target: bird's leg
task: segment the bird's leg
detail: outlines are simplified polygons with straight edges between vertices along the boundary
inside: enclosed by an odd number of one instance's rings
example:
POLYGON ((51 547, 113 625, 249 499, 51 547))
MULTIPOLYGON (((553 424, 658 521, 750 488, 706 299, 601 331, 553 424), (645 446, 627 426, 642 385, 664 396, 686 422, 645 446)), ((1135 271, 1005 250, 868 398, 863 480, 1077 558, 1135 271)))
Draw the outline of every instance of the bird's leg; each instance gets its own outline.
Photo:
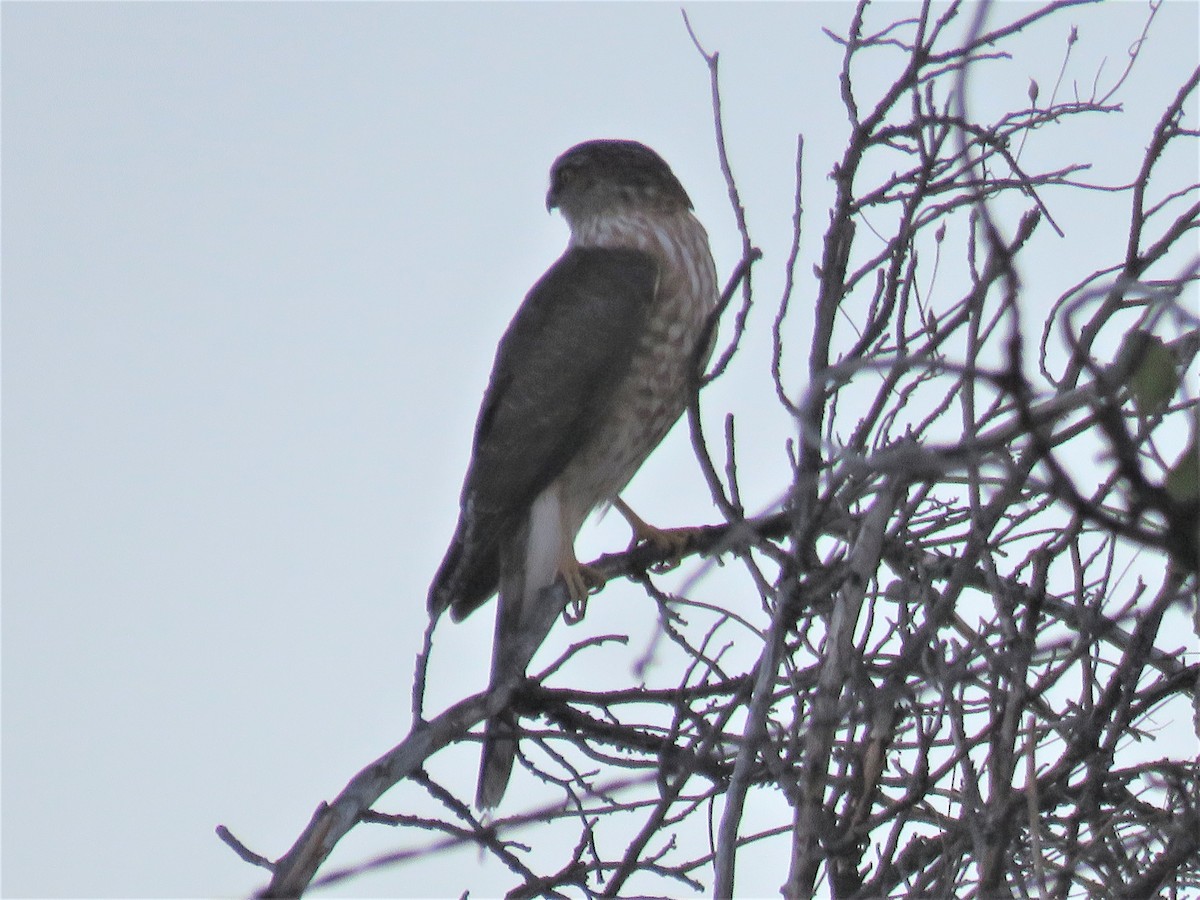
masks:
POLYGON ((564 613, 564 619, 569 624, 576 624, 582 620, 585 614, 588 595, 597 591, 605 584, 606 579, 597 569, 578 562, 572 544, 566 543, 561 550, 558 569, 571 599, 564 613))
POLYGON ((663 571, 677 566, 693 538, 701 532, 700 528, 688 527, 661 529, 649 524, 639 517, 625 502, 618 497, 612 503, 630 525, 634 532, 628 549, 632 549, 642 541, 646 541, 668 557, 657 569, 663 571))

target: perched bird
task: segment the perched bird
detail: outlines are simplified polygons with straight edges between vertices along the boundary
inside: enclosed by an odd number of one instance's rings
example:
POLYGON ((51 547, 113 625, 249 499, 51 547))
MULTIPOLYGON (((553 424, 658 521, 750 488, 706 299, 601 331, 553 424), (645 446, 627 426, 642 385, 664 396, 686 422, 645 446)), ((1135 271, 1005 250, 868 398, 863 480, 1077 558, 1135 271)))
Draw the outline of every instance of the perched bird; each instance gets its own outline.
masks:
MULTIPOLYGON (((570 148, 552 164, 546 209, 559 209, 571 229, 568 248, 528 293, 501 340, 478 418, 457 528, 429 591, 429 611, 435 618, 447 609, 458 622, 499 592, 490 688, 523 677, 528 658, 514 658, 511 645, 528 628, 528 612, 560 577, 573 600, 581 601, 600 579, 575 558, 574 539, 590 512, 614 502, 635 528, 635 536, 662 542, 665 535, 636 518, 617 496, 686 408, 694 368, 706 359, 712 344, 698 351, 717 300, 716 275, 706 232, 694 215, 688 194, 662 158, 640 142, 596 139, 570 148)), ((516 753, 516 716, 503 713, 487 721, 476 802, 482 809, 496 806, 504 794, 516 753)))

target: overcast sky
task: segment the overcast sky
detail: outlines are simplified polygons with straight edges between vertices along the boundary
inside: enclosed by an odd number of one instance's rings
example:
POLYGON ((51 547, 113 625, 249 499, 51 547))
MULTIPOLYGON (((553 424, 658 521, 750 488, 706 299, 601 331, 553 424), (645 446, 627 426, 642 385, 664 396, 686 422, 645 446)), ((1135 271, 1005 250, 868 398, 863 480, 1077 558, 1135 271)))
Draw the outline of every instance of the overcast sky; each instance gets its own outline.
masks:
MULTIPOLYGON (((722 277, 736 264, 739 246, 714 150, 707 75, 674 5, 6 4, 2 5, 3 377, 3 893, 7 896, 227 896, 248 893, 265 881, 213 836, 219 822, 267 857, 286 851, 317 805, 407 732, 411 668, 425 619, 425 590, 452 530, 471 431, 497 339, 526 290, 563 248, 566 226, 543 209, 548 165, 564 148, 591 137, 629 137, 649 143, 672 164, 708 227, 722 277)), ((751 324, 748 359, 712 399, 715 422, 742 397, 770 397, 763 354, 790 234, 795 134, 807 138, 805 277, 825 226, 826 179, 847 129, 837 94, 838 50, 819 29, 845 30, 849 3, 690 6, 691 21, 709 49, 721 51, 729 147, 756 241, 766 252, 756 283, 767 299, 751 324)), ((1143 3, 1064 13, 986 84, 979 103, 1022 106, 1030 76, 1052 85, 1071 24, 1081 25, 1074 77, 1115 76, 1144 15, 1143 3)), ((1127 92, 1128 124, 1106 136, 1113 171, 1139 156, 1150 126, 1197 60, 1197 4, 1167 3, 1127 92)), ((675 430, 626 494, 647 519, 664 525, 717 521, 682 430, 675 430)), ((448 655, 434 663, 429 704, 434 711, 485 686, 491 607, 439 636, 448 655)), ((355 883, 345 893, 436 895, 469 886, 485 894, 507 884, 507 872, 468 851, 432 865, 355 883)), ((767 506, 786 481, 786 420, 767 404, 741 410, 757 439, 744 446, 750 508, 767 506)), ((580 558, 625 545, 624 525, 606 520, 580 537, 580 558)), ((1093 209, 1055 209, 1077 246, 1099 218, 1093 209)), ((392 844, 393 834, 373 833, 348 840, 343 863, 392 844)), ((463 748, 463 778, 474 779, 474 748, 463 748)))

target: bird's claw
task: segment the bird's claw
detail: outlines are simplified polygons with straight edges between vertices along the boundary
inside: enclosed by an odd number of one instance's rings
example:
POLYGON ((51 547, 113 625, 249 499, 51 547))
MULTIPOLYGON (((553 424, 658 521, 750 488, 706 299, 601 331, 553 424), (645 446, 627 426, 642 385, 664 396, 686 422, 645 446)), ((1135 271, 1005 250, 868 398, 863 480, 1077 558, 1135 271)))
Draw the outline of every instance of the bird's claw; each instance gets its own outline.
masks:
POLYGON ((692 527, 685 527, 670 529, 660 529, 644 521, 618 497, 613 503, 625 518, 634 532, 627 550, 632 550, 645 541, 665 558, 651 566, 653 572, 665 572, 677 567, 686 553, 693 539, 700 533, 700 529, 692 527))
POLYGON ((606 579, 598 570, 593 567, 578 563, 575 559, 563 560, 560 572, 569 595, 570 599, 563 613, 564 619, 569 625, 577 624, 584 618, 589 595, 597 592, 604 586, 606 579))

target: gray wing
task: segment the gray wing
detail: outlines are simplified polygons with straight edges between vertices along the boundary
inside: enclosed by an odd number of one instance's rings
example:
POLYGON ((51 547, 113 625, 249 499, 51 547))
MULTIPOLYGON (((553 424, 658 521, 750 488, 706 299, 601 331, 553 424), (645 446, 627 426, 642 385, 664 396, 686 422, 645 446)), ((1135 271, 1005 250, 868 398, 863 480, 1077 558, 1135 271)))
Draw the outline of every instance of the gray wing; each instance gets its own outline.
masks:
POLYGON ((499 575, 499 545, 502 537, 521 525, 533 499, 561 473, 576 453, 592 439, 605 415, 617 384, 627 371, 656 289, 658 266, 648 254, 628 249, 574 248, 565 253, 529 292, 500 343, 476 427, 471 463, 463 486, 461 515, 451 545, 429 592, 430 612, 436 615, 450 605, 456 621, 475 610, 496 591, 499 575))

